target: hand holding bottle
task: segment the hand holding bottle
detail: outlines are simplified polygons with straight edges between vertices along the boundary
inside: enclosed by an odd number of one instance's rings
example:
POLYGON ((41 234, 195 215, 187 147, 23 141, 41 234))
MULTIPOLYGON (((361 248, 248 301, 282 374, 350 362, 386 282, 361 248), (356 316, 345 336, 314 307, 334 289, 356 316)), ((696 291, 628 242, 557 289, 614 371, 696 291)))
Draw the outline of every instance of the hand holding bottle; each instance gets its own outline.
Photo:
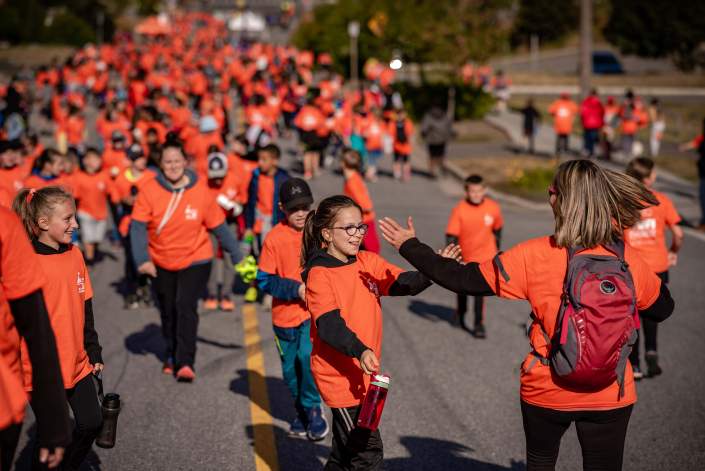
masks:
POLYGON ((360 361, 360 367, 364 373, 368 375, 372 375, 379 371, 379 361, 371 350, 367 349, 361 356, 360 361))

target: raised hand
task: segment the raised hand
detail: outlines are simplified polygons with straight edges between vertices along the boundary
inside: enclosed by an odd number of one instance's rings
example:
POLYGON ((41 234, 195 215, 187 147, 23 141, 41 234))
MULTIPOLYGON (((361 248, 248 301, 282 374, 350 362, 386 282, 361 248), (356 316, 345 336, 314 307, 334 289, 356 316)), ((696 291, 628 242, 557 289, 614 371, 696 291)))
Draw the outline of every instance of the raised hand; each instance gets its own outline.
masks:
POLYGON ((405 241, 416 237, 416 235, 411 217, 408 218, 407 223, 408 229, 404 229, 393 220, 390 218, 386 217, 384 221, 379 220, 380 229, 385 240, 398 250, 405 241))

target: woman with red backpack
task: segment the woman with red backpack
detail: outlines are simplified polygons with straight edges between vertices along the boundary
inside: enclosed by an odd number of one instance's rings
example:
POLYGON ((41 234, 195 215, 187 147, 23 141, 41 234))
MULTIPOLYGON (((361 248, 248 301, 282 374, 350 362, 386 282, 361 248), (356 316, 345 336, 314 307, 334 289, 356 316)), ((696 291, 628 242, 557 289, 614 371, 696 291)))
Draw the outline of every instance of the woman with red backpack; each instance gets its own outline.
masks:
POLYGON ((533 310, 529 338, 533 350, 521 365, 521 407, 527 447, 527 471, 555 469, 562 435, 574 421, 582 448, 584 469, 621 470, 627 427, 636 397, 632 370, 627 360, 639 326, 639 316, 659 323, 668 318, 675 307, 667 288, 631 246, 623 242, 623 229, 636 225, 641 210, 660 204, 655 196, 633 177, 602 168, 587 160, 574 160, 560 164, 549 190, 549 200, 555 215, 555 235, 524 242, 486 262, 461 264, 441 257, 417 239, 410 217, 405 230, 389 218, 379 222, 383 235, 418 270, 441 286, 459 294, 529 300, 533 310))

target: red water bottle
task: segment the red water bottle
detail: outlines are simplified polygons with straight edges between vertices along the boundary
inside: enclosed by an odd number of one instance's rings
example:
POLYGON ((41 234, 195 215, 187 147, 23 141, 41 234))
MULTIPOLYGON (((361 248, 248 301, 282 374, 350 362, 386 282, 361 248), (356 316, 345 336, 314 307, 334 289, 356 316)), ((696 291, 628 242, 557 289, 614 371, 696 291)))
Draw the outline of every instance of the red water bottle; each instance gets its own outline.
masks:
POLYGON ((389 387, 390 377, 386 375, 374 375, 367 391, 357 423, 359 426, 373 430, 377 430, 386 399, 389 387))

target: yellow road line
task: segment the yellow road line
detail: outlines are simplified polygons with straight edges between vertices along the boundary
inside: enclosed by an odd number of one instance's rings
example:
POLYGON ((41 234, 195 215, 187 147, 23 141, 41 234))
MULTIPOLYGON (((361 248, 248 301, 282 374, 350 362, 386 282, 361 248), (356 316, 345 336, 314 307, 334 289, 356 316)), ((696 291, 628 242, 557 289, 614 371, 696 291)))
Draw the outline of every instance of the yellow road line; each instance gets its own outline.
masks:
POLYGON ((245 304, 242 309, 247 363, 252 425, 254 441, 256 471, 279 471, 279 467, 271 414, 260 336, 258 328, 258 321, 256 307, 252 304, 245 304))

